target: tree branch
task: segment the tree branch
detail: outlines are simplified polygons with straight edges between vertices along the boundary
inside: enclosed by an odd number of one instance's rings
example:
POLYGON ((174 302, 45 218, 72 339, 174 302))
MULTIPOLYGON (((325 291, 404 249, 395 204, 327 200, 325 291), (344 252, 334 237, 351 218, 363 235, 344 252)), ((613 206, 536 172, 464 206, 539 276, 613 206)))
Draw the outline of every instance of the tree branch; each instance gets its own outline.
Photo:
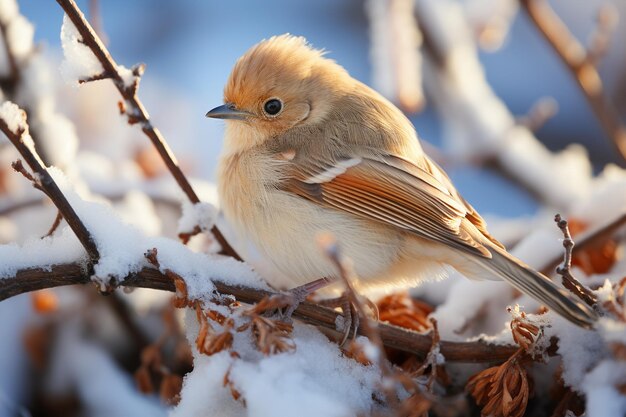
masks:
MULTIPOLYGON (((124 107, 130 122, 140 124, 143 132, 151 141, 179 186, 193 204, 200 202, 199 198, 179 166, 177 161, 161 132, 151 124, 147 111, 137 95, 137 89, 138 77, 134 85, 127 85, 122 76, 118 65, 76 4, 74 0, 57 0, 58 4, 61 6, 80 34, 83 42, 92 52, 101 64, 106 75, 112 80, 124 100, 124 107)), ((222 254, 243 260, 230 245, 215 225, 211 230, 222 249, 222 254)), ((139 77, 142 71, 139 66, 134 69, 135 76, 139 77)))
POLYGON ((565 249, 562 266, 557 267, 556 271, 562 278, 563 285, 587 304, 593 308, 597 303, 597 298, 593 292, 583 285, 572 275, 571 270, 572 250, 575 244, 571 237, 567 221, 560 216, 560 214, 556 214, 554 219, 564 236, 563 245, 565 249))
POLYGON ((26 114, 23 110, 19 110, 22 114, 23 120, 21 124, 17 127, 17 131, 12 131, 4 118, 0 117, 0 129, 4 133, 21 155, 36 175, 37 186, 50 198, 73 231, 87 252, 91 262, 96 262, 99 258, 99 252, 90 234, 49 173, 33 147, 26 144, 31 140, 26 122, 26 114))
POLYGON ((534 24, 572 74, 592 109, 596 117, 605 131, 612 141, 619 154, 626 160, 626 127, 621 124, 618 114, 610 105, 604 96, 603 85, 595 64, 596 59, 578 41, 571 33, 567 27, 554 11, 546 0, 519 0, 522 6, 534 24))
MULTIPOLYGON (((90 277, 84 265, 74 264, 63 264, 44 269, 36 268, 21 270, 13 277, 0 279, 0 301, 24 293, 41 289, 69 285, 91 283, 90 277)), ((469 363, 500 362, 509 358, 516 350, 516 346, 504 345, 491 345, 481 341, 471 342, 455 342, 441 341, 441 351, 447 361, 469 363)), ((425 335, 380 322, 377 329, 385 346, 425 357, 431 348, 432 340, 430 335, 425 335)), ((293 315, 306 323, 335 331, 337 317, 340 313, 309 302, 302 302, 293 315)), ((125 278, 120 285, 131 287, 147 288, 175 292, 174 284, 170 278, 156 269, 146 268, 125 278)), ((226 284, 218 281, 214 281, 215 286, 220 293, 234 296, 240 302, 255 303, 267 296, 277 295, 271 292, 226 284)), ((359 333, 363 335, 363 328, 359 327, 359 333)))
MULTIPOLYGON (((610 222, 595 229, 584 232, 577 238, 577 242, 575 246, 572 250, 573 255, 598 242, 601 242, 609 238, 619 229, 626 224, 626 214, 622 214, 610 222)), ((551 274, 564 258, 560 255, 559 255, 548 262, 540 270, 542 273, 547 275, 551 274)))

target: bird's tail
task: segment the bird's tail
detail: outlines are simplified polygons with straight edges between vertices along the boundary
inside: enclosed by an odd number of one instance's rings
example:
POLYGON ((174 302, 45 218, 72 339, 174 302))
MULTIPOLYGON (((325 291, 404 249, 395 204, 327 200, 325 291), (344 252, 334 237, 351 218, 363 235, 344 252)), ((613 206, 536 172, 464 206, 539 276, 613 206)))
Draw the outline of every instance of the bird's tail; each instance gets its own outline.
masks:
POLYGON ((513 286, 522 292, 532 297, 571 322, 582 327, 591 328, 598 318, 595 311, 564 289, 557 286, 548 278, 483 237, 481 241, 491 254, 491 258, 486 257, 472 256, 474 263, 478 264, 481 269, 507 281, 513 286))

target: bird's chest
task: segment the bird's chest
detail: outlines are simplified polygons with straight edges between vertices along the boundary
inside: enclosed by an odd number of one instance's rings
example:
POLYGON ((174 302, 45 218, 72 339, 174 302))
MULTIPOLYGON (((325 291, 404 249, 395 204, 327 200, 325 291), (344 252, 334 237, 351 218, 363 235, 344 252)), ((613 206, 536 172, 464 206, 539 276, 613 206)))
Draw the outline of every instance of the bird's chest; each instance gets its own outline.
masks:
POLYGON ((281 223, 278 219, 290 213, 281 203, 277 190, 278 183, 282 175, 281 171, 284 167, 280 160, 271 155, 253 155, 234 154, 222 158, 218 171, 218 188, 222 209, 227 220, 242 234, 257 241, 261 238, 267 239, 266 233, 279 227, 281 223))

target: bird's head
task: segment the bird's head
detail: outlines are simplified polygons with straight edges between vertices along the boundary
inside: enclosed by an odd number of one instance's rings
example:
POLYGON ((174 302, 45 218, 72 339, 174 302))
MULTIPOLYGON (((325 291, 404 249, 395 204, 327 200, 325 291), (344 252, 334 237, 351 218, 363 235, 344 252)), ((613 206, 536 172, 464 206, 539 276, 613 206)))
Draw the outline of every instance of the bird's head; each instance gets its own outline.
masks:
POLYGON ((227 121, 227 140, 234 140, 238 142, 237 147, 251 147, 263 141, 268 140, 296 126, 319 123, 330 111, 334 102, 342 95, 351 79, 343 68, 331 60, 323 57, 323 51, 311 48, 303 37, 297 37, 286 34, 265 40, 254 46, 238 60, 227 82, 224 93, 224 104, 209 111, 207 117, 223 119, 227 121), (228 134, 228 129, 232 129, 232 134, 228 134))

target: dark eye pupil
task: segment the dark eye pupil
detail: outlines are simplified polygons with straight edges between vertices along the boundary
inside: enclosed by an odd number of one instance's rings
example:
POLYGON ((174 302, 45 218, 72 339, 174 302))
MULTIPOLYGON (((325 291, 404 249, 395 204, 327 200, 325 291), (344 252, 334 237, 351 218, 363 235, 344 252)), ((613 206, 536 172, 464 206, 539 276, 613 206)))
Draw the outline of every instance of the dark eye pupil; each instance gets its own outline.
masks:
POLYGON ((271 99, 266 102, 264 106, 265 112, 270 115, 275 115, 280 112, 280 111, 282 107, 282 103, 277 99, 271 99))

